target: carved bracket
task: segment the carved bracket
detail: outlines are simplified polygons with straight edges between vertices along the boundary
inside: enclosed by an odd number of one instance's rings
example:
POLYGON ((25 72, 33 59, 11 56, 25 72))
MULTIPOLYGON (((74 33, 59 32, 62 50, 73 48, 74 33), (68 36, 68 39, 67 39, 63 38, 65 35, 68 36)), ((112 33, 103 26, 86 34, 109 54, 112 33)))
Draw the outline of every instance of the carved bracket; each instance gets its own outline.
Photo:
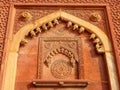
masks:
POLYGON ((91 34, 90 39, 92 39, 94 44, 95 44, 96 49, 98 53, 104 53, 105 52, 104 47, 101 41, 95 34, 91 34))

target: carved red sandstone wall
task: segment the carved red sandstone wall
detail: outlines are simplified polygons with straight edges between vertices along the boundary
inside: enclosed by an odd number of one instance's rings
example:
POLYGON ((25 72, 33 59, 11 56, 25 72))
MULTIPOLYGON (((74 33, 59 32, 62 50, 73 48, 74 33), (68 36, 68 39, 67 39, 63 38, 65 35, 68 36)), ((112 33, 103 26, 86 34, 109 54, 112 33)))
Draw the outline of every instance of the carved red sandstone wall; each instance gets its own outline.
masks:
MULTIPOLYGON (((93 90, 93 87, 96 90, 109 90, 108 83, 107 71, 106 71, 103 57, 97 53, 96 52, 93 44, 89 38, 89 33, 86 32, 80 35, 76 32, 66 27, 66 24, 61 22, 60 24, 43 33, 39 34, 38 36, 28 40, 28 45, 27 43, 24 47, 20 47, 19 53, 17 66, 16 81, 15 86, 15 90, 33 90, 38 89, 33 86, 33 85, 29 84, 34 80, 32 79, 48 80, 58 80, 58 78, 65 78, 62 80, 70 80, 87 79, 91 81, 91 84, 87 89, 92 90, 93 90), (66 57, 64 51, 65 49, 69 50, 75 57, 76 61, 79 60, 76 63, 75 67, 70 67, 66 67, 66 62, 61 62, 60 63, 61 59, 65 61, 69 61, 73 60, 73 59, 66 57), (51 62, 49 66, 50 67, 46 67, 46 63, 44 63, 44 61, 48 61, 48 63, 49 63, 51 55, 52 57, 51 62), (59 45, 63 47, 61 48, 57 48, 57 51, 60 52, 60 55, 59 53, 55 55, 55 48, 60 46, 57 45, 59 45), (61 71, 63 72, 59 72, 58 68, 62 68, 66 69, 61 71), (60 75, 64 72, 64 74, 66 74, 67 78, 60 75), (71 42, 74 47, 71 48, 71 42), (39 47, 39 52, 35 52, 38 50, 38 45, 39 47), (79 50, 79 57, 78 55, 77 50, 79 50), (78 63, 79 61, 81 66, 78 65, 78 63), (37 38, 39 37, 43 37, 41 39, 37 38), (79 35, 79 38, 78 39, 74 37, 78 37, 79 35), (37 58, 38 53, 39 53, 39 57, 37 58), (75 42, 79 42, 79 44, 75 43, 75 42), (48 55, 50 57, 47 59, 48 55), (61 67, 61 64, 65 64, 63 65, 61 67), (71 76, 68 76, 68 72, 69 74, 71 76), (74 44, 73 45, 73 41, 74 39, 74 44), (71 68, 72 68, 72 72, 71 73, 71 68), (59 66, 58 64, 57 62, 59 62, 59 66), (61 53, 64 53, 64 55, 62 54, 61 53), (49 37, 52 36, 52 38, 49 37), (64 41, 61 40, 65 39, 64 40, 64 41), (54 41, 57 40, 57 42, 54 41), (55 38, 58 37, 60 38, 55 38), (38 61, 39 63, 36 62, 38 61), (57 68, 56 66, 57 63, 57 68), (60 39, 60 43, 59 41, 60 39), (69 39, 69 43, 68 41, 69 39), (39 41, 39 45, 38 43, 39 41), (38 67, 37 65, 38 63, 38 67), (79 74, 78 72, 79 70, 79 74)), ((48 85, 49 83, 46 84, 44 81, 42 84, 48 85)), ((44 90, 48 90, 50 88, 44 88, 44 90)), ((68 65, 69 65, 71 66, 71 65, 70 61, 68 65)), ((61 89, 56 88, 56 89, 61 90, 61 89)), ((78 90, 79 90, 82 90, 79 88, 78 90)), ((75 90, 76 90, 78 89, 75 88, 75 90)), ((87 88, 83 89, 81 89, 84 90, 87 88)), ((60 87, 57 85, 56 85, 56 86, 60 87)), ((41 90, 43 89, 42 87, 41 90)))
MULTIPOLYGON (((1 0, 0 3, 0 63, 1 65, 3 61, 4 62, 3 56, 5 55, 5 40, 9 39, 8 38, 6 34, 8 31, 7 32, 7 27, 9 12, 11 10, 9 10, 11 3, 23 3, 21 4, 28 3, 47 3, 51 4, 55 3, 54 4, 58 3, 58 4, 62 3, 64 5, 66 2, 69 5, 68 3, 75 4, 75 3, 84 4, 108 4, 110 8, 109 7, 110 11, 110 16, 112 16, 111 19, 113 25, 111 26, 113 26, 111 30, 112 34, 111 33, 112 37, 112 38, 114 46, 117 62, 117 67, 120 63, 119 59, 120 61, 120 9, 119 11, 120 7, 119 0, 1 0)), ((120 66, 119 68, 119 78, 120 76, 120 66)))

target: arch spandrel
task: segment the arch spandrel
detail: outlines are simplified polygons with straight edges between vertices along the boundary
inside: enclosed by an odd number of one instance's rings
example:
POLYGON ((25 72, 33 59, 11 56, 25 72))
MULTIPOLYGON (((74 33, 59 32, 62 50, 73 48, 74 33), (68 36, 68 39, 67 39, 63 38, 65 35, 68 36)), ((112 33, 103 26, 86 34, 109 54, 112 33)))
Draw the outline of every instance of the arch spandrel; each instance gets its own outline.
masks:
POLYGON ((85 30, 86 28, 88 32, 96 34, 99 39, 100 37, 100 39, 102 42, 104 46, 105 51, 112 51, 111 45, 109 40, 105 33, 97 27, 94 25, 93 25, 90 23, 74 16, 60 10, 58 11, 57 11, 51 14, 41 18, 35 21, 34 22, 27 25, 26 25, 19 30, 16 34, 13 39, 13 42, 17 43, 12 45, 14 46, 11 46, 11 51, 12 49, 14 50, 16 46, 16 50, 18 51, 17 49, 19 46, 20 41, 24 38, 26 34, 27 34, 32 30, 33 30, 38 27, 39 27, 43 24, 47 23, 57 18, 61 18, 66 20, 69 21, 70 21, 81 26, 85 27, 85 30))

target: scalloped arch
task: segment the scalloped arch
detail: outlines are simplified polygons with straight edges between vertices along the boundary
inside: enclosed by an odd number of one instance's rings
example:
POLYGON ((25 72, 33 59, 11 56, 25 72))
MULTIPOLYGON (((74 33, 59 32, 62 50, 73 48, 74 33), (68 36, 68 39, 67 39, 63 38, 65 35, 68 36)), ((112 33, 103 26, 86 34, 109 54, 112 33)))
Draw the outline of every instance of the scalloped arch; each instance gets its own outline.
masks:
POLYGON ((59 10, 60 11, 57 11, 53 13, 43 17, 37 20, 32 23, 30 23, 22 27, 15 35, 12 41, 14 41, 11 43, 13 43, 11 47, 11 52, 12 50, 16 51, 14 50, 18 51, 19 44, 23 38, 24 38, 26 34, 30 32, 32 30, 33 30, 38 27, 45 23, 46 23, 53 20, 57 18, 62 18, 66 20, 70 21, 74 23, 84 27, 91 33, 93 33, 97 35, 97 37, 99 37, 102 42, 104 46, 105 51, 112 51, 111 45, 109 40, 105 33, 97 27, 94 25, 93 25, 90 23, 74 16, 63 11, 59 10))
POLYGON ((18 54, 19 46, 21 41, 25 36, 27 34, 32 30, 33 30, 38 27, 45 23, 46 23, 53 20, 57 18, 62 18, 66 20, 68 20, 79 25, 84 27, 91 33, 93 33, 97 35, 97 37, 99 37, 103 44, 104 48, 104 54, 106 61, 107 68, 109 77, 110 85, 111 90, 119 90, 118 78, 117 76, 116 69, 114 61, 114 58, 111 46, 111 44, 106 34, 100 29, 94 25, 92 25, 92 24, 81 19, 67 13, 63 11, 59 10, 60 11, 57 11, 53 13, 41 18, 37 20, 32 23, 30 23, 24 26, 13 36, 12 40, 8 40, 10 41, 10 47, 8 47, 9 49, 8 54, 6 56, 6 66, 4 71, 5 71, 3 76, 2 89, 0 90, 14 90, 15 81, 17 65, 18 54), (10 83, 7 82, 9 81, 10 83))

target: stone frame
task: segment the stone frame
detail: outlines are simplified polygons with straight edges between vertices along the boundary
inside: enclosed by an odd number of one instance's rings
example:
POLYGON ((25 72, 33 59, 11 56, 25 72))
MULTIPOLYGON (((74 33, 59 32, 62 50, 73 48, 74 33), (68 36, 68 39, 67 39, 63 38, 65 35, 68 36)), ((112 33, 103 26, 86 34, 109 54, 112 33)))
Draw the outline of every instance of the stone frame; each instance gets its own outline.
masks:
MULTIPOLYGON (((2 90, 9 90, 7 89, 12 90, 14 90, 14 86, 15 76, 16 70, 15 70, 17 66, 13 64, 16 63, 17 63, 17 58, 18 54, 17 54, 19 47, 19 45, 18 46, 16 45, 20 43, 20 42, 23 36, 19 34, 25 34, 27 33, 18 32, 16 35, 12 36, 12 33, 13 27, 10 26, 10 25, 8 26, 9 32, 10 32, 8 36, 9 38, 8 37, 8 42, 7 42, 8 44, 6 45, 7 51, 5 58, 6 59, 5 62, 4 72, 3 77, 2 90), (15 40, 16 36, 17 37, 21 39, 18 41, 15 40), (12 82, 11 83, 7 83, 8 80, 12 82), (16 48, 14 46, 15 44, 16 48), (12 58, 13 57, 15 58, 12 58), (12 75, 13 74, 15 75, 12 75)), ((111 59, 111 61, 109 60, 110 61, 106 63, 109 65, 111 65, 112 63, 113 67, 112 68, 111 66, 107 68, 110 69, 111 67, 112 71, 111 72, 115 72, 116 73, 115 70, 116 72, 115 68, 114 63, 113 53, 111 53, 111 46, 109 47, 110 42, 109 41, 106 36, 105 36, 107 40, 105 40, 109 43, 106 44, 106 49, 108 46, 108 50, 107 48, 106 50, 105 54, 106 52, 105 58, 107 59, 111 59)), ((117 73, 116 75, 115 73, 115 78, 113 79, 111 78, 110 75, 112 75, 113 75, 114 78, 114 75, 111 73, 111 74, 110 73, 109 71, 109 75, 109 76, 112 80, 110 80, 111 84, 110 83, 111 87, 111 90, 119 90, 119 87, 117 83, 115 85, 114 81, 115 79, 115 83, 117 80, 117 73)), ((15 9, 14 6, 18 5, 16 3, 15 5, 11 5, 11 7, 12 7, 10 11, 14 13, 15 9)), ((30 28, 29 29, 32 28, 33 28, 33 24, 30 24, 30 28)), ((13 13, 11 20, 10 20, 11 22, 14 17, 14 15, 13 13)), ((27 28, 28 29, 28 26, 27 26, 21 29, 27 28)), ((8 16, 11 17, 11 16, 12 15, 8 16)), ((100 30, 97 28, 96 28, 96 29, 100 30)), ((34 4, 29 4, 32 5, 34 4)))

